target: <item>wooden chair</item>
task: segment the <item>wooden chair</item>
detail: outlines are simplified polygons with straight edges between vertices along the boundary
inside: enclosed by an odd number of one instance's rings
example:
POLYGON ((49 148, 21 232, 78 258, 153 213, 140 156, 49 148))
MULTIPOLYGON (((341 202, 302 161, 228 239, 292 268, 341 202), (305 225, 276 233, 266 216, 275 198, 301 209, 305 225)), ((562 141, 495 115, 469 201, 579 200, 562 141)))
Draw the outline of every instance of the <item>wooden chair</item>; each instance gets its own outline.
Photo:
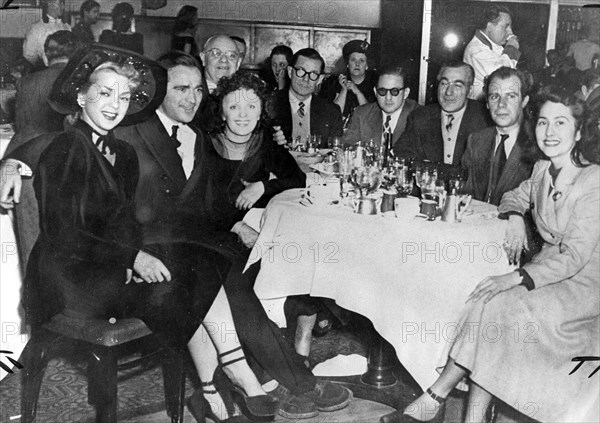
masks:
POLYGON ((88 403, 96 407, 96 423, 117 423, 117 376, 118 370, 130 369, 139 366, 141 361, 160 354, 162 361, 166 408, 172 423, 183 423, 185 395, 185 363, 186 351, 155 350, 153 354, 118 366, 118 358, 125 349, 129 350, 136 345, 156 345, 157 341, 152 333, 141 320, 134 318, 118 320, 113 324, 106 320, 94 319, 84 319, 58 314, 52 320, 33 332, 29 341, 21 357, 21 363, 25 366, 22 371, 21 422, 28 423, 34 421, 42 380, 52 352, 68 343, 75 343, 76 347, 85 354, 87 359, 88 403))

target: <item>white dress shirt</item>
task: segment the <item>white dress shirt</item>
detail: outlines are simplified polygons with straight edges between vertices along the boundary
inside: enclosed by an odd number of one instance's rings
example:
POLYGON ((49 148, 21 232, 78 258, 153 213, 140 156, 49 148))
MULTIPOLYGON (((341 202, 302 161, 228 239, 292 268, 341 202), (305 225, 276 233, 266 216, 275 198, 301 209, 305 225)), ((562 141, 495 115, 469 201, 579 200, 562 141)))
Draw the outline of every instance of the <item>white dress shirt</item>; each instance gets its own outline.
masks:
MULTIPOLYGON (((404 103, 402 107, 401 107, 390 115, 391 117, 389 124, 391 133, 393 134, 397 125, 399 117, 401 113, 404 106, 404 103)), ((383 126, 385 123, 387 119, 388 114, 383 111, 382 112, 382 133, 381 144, 379 145, 383 145, 384 141, 384 137, 383 126)), ((402 93, 398 94, 402 96, 402 93)))
POLYGON ((157 108, 156 113, 169 135, 172 135, 172 126, 178 126, 177 139, 180 143, 180 145, 177 149, 177 151, 182 160, 182 166, 187 179, 189 178, 193 170, 195 157, 195 153, 196 133, 186 124, 175 121, 167 116, 157 108))

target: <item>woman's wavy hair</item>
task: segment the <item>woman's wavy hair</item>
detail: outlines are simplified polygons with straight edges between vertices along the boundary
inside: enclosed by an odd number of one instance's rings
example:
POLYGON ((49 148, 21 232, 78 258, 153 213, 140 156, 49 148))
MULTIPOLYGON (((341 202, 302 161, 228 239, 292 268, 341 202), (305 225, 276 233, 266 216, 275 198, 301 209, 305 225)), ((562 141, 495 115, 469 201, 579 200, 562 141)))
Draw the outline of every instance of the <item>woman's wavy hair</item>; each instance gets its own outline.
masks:
POLYGON ((580 131, 581 137, 574 147, 571 152, 571 159, 576 166, 582 167, 592 163, 596 164, 600 164, 600 131, 597 125, 597 121, 592 117, 584 101, 576 97, 576 95, 563 86, 553 84, 540 88, 535 97, 535 103, 534 115, 537 121, 540 111, 543 105, 548 102, 560 103, 569 108, 575 120, 575 129, 580 131))
POLYGON ((225 77, 221 78, 214 93, 218 101, 217 116, 217 120, 222 123, 216 131, 220 133, 224 132, 225 123, 222 119, 223 113, 222 103, 225 96, 240 89, 253 90, 261 104, 261 116, 257 125, 253 132, 257 133, 267 126, 268 122, 269 91, 265 82, 259 77, 252 73, 239 71, 229 77, 225 77))

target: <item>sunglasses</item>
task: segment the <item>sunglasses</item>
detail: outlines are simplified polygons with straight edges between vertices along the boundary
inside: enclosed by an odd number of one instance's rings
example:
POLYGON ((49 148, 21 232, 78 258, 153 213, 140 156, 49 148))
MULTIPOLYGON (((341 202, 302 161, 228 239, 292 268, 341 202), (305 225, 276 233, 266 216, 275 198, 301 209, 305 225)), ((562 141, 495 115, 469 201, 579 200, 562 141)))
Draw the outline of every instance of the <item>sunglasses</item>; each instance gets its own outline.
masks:
POLYGON ((308 74, 311 81, 315 81, 319 78, 320 74, 315 72, 308 72, 305 70, 306 69, 293 67, 295 71, 296 76, 300 77, 298 78, 303 78, 304 76, 308 74))
POLYGON ((223 55, 229 60, 231 61, 235 61, 239 58, 239 54, 237 52, 233 51, 228 51, 224 52, 217 48, 213 48, 207 51, 207 52, 210 57, 215 59, 219 59, 220 60, 223 55))
POLYGON ((380 96, 386 96, 388 92, 392 94, 391 95, 395 97, 398 96, 401 91, 405 89, 405 87, 400 87, 402 88, 393 88, 389 89, 383 88, 378 88, 376 89, 376 93, 380 96))

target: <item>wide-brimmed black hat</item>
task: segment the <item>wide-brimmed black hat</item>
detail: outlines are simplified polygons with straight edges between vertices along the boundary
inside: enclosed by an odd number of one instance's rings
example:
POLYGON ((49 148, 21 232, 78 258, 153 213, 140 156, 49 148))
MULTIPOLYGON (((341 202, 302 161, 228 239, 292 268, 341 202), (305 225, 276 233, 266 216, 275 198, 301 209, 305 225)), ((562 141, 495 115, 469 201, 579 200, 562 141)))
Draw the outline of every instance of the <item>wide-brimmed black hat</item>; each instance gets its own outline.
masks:
POLYGON ((349 57, 352 53, 361 53, 366 55, 368 54, 369 44, 366 40, 352 40, 345 44, 342 49, 342 53, 345 61, 348 61, 349 57))
POLYGON ((97 67, 106 62, 114 62, 118 64, 130 64, 139 72, 140 82, 138 87, 132 94, 128 111, 122 123, 129 124, 144 120, 149 117, 162 102, 166 94, 167 80, 167 71, 157 63, 135 52, 107 45, 95 43, 81 48, 75 52, 56 80, 49 95, 48 100, 53 109, 62 114, 70 114, 80 110, 77 100, 77 95, 82 87, 88 82, 90 76, 97 67))

